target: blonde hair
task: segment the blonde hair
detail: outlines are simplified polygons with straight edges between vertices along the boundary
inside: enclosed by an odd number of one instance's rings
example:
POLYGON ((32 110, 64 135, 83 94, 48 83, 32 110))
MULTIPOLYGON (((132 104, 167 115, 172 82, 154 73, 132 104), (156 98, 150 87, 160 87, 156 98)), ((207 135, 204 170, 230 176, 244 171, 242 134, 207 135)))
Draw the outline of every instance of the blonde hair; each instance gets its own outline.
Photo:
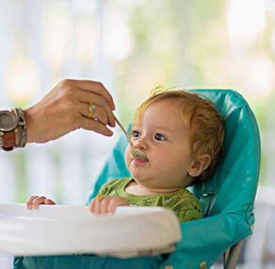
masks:
POLYGON ((203 154, 207 154, 210 156, 211 160, 209 167, 195 180, 198 181, 205 179, 211 176, 218 162, 223 146, 225 131, 225 127, 224 120, 211 101, 201 97, 198 94, 192 93, 182 89, 165 89, 161 87, 153 89, 150 97, 139 106, 136 112, 135 121, 139 121, 147 108, 157 102, 167 99, 177 100, 181 107, 181 114, 184 125, 185 123, 189 130, 189 134, 190 150, 194 157, 198 157, 203 154))

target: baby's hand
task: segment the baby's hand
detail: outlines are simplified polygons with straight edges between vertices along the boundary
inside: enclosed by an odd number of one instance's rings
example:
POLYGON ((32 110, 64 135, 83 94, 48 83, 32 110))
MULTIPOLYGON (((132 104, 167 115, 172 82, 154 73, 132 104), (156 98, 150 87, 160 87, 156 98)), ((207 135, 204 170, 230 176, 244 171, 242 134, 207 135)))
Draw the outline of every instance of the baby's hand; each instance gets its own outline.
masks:
POLYGON ((51 205, 55 205, 55 202, 50 199, 49 199, 44 196, 31 196, 26 203, 27 207, 27 209, 36 209, 40 206, 38 205, 44 204, 51 205))
POLYGON ((95 214, 99 214, 114 213, 116 207, 121 206, 129 206, 129 205, 128 201, 123 198, 116 196, 107 196, 105 197, 98 197, 92 201, 91 202, 89 206, 89 210, 93 213, 95 214))

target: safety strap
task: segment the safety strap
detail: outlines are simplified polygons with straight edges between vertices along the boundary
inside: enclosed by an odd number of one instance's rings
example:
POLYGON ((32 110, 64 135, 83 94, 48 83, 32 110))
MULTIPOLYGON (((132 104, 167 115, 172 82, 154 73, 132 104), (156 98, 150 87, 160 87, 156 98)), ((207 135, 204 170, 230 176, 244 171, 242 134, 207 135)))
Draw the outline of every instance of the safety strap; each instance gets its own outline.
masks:
POLYGON ((201 196, 200 201, 201 204, 203 209, 204 214, 204 218, 209 216, 210 212, 211 212, 216 200, 216 193, 214 192, 208 192, 210 193, 205 193, 201 196))

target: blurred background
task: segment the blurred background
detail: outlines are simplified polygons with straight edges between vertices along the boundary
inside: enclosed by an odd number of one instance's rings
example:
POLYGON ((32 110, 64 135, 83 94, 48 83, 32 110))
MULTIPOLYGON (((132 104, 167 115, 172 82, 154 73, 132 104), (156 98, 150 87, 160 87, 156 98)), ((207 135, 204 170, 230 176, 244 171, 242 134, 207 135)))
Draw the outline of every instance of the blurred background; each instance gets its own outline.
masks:
MULTIPOLYGON (((275 102, 275 0, 149 0, 0 0, 0 109, 6 109, 17 106, 27 107, 39 100, 61 80, 65 78, 98 80, 102 82, 113 95, 116 103, 116 114, 125 125, 130 121, 137 105, 147 97, 150 90, 156 86, 194 88, 229 88, 234 89, 243 95, 250 105, 255 114, 259 124, 262 142, 262 161, 259 193, 256 204, 256 222, 253 236, 246 245, 238 268, 275 268, 275 235, 271 225, 274 221, 275 195, 272 157, 275 148, 274 129, 275 115, 272 108, 275 102)), ((31 195, 47 195, 60 204, 84 204, 90 188, 121 130, 116 128, 113 138, 107 138, 82 130, 68 135, 58 140, 42 145, 29 144, 25 149, 11 152, 0 152, 0 202, 22 203, 31 195)), ((9 268, 12 257, 0 256, 0 268, 9 268)))

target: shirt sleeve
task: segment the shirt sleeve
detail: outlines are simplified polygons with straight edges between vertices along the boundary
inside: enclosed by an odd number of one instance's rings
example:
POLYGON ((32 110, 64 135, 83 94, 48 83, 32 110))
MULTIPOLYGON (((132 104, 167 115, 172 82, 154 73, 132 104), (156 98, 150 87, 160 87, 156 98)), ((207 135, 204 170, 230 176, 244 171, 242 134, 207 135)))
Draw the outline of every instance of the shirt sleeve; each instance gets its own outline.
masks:
POLYGON ((112 194, 111 193, 114 191, 114 187, 116 184, 116 180, 111 180, 107 182, 100 188, 100 189, 97 195, 97 197, 103 196, 107 196, 112 194))
POLYGON ((97 197, 101 196, 106 197, 104 196, 114 195, 118 195, 118 192, 121 188, 122 190, 124 186, 127 182, 127 178, 122 178, 120 179, 114 179, 107 182, 101 187, 97 195, 97 197))
POLYGON ((202 208, 199 202, 195 197, 190 196, 179 200, 179 201, 174 204, 171 208, 176 214, 181 222, 185 222, 187 221, 199 219, 203 217, 202 208))

